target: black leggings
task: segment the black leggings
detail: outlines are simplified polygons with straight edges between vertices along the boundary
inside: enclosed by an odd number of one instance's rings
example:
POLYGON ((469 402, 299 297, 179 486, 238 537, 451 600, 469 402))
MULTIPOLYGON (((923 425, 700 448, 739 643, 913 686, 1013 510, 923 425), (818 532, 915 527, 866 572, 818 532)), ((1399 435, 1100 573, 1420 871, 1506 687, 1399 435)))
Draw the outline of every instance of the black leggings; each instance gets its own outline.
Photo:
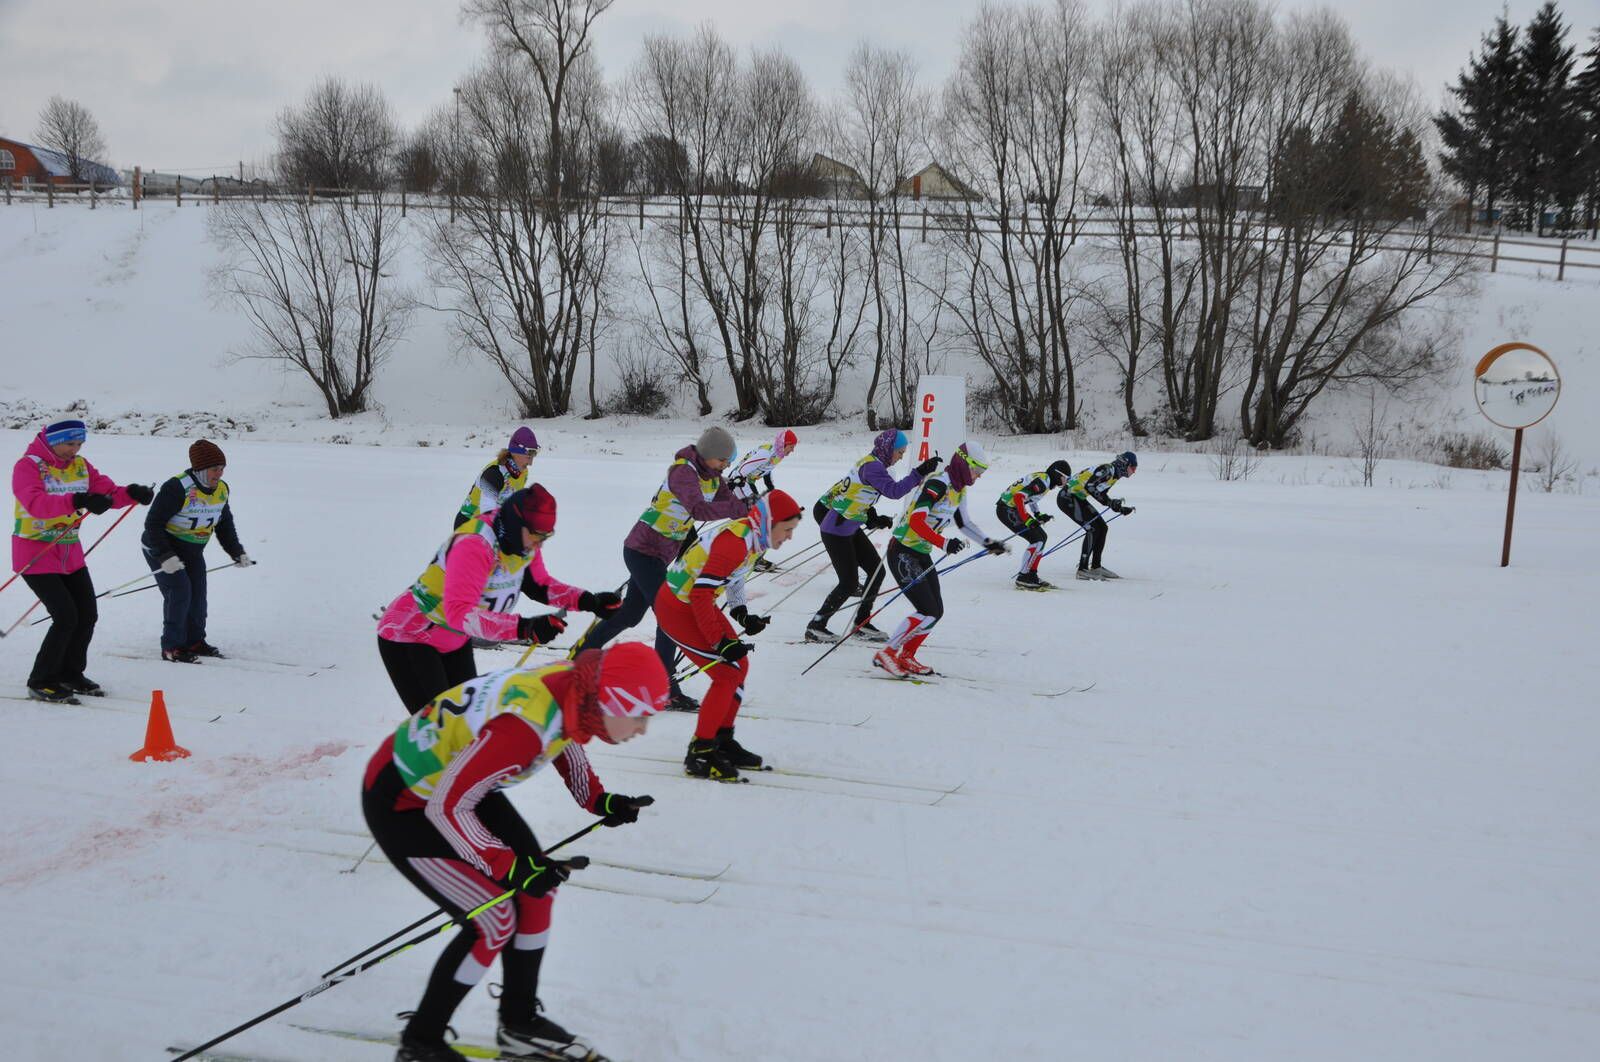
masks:
POLYGON ((414 715, 439 694, 477 676, 475 660, 470 641, 458 649, 443 653, 427 644, 394 642, 379 636, 378 645, 381 658, 397 693, 410 714, 414 715))
POLYGON ((1031 544, 1042 545, 1046 542, 1048 537, 1042 526, 1038 522, 1025 523, 1020 519, 1014 507, 998 501, 996 507, 997 518, 1009 530, 1020 535, 1023 539, 1031 544))
POLYGON ((897 540, 890 543, 887 554, 889 568, 915 611, 936 622, 944 613, 938 574, 931 556, 905 547, 897 540))
POLYGON ((1085 530, 1078 569, 1099 568, 1107 534, 1107 523, 1089 501, 1064 492, 1058 499, 1058 505, 1067 516, 1085 530))
POLYGON ((87 652, 98 617, 94 586, 88 569, 84 567, 69 574, 24 574, 22 578, 44 605, 52 621, 38 650, 28 682, 30 688, 57 687, 62 681, 83 679, 86 665, 87 652))
MULTIPOLYGON (((865 591, 856 607, 855 625, 863 624, 873 612, 876 596, 884 579, 883 561, 863 528, 858 528, 852 536, 842 536, 825 533, 820 535, 839 582, 828 594, 812 622, 823 625, 853 597, 860 591, 861 583, 858 572, 865 576, 865 591)), ((820 501, 815 508, 822 509, 820 501)), ((823 516, 818 516, 819 525, 823 516)))

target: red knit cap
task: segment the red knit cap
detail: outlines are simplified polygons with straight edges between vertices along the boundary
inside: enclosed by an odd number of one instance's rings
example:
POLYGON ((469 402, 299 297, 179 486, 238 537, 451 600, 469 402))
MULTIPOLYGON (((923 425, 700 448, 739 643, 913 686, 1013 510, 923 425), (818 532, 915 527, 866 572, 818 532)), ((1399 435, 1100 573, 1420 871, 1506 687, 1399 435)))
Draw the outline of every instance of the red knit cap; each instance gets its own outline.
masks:
POLYGON ((557 503, 552 494, 540 484, 536 483, 514 494, 517 505, 517 510, 527 528, 536 534, 549 535, 556 531, 557 503))
POLYGON ((801 515, 802 511, 793 498, 785 491, 778 489, 772 491, 764 497, 772 523, 777 524, 801 515))
POLYGON ((191 445, 188 452, 190 468, 197 470, 201 470, 226 465, 226 460, 223 451, 213 443, 207 440, 199 440, 191 445))
POLYGON ((612 646, 605 653, 600 666, 598 698, 600 710, 606 715, 626 717, 643 717, 659 711, 668 700, 669 686, 666 670, 654 649, 639 642, 623 642, 612 646))

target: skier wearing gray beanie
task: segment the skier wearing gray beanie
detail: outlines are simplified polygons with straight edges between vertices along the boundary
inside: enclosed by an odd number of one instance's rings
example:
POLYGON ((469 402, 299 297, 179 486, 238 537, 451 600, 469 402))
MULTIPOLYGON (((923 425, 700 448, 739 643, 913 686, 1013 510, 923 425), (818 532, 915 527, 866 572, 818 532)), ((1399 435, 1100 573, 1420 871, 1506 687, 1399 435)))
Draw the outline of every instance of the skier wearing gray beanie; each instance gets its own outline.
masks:
MULTIPOLYGON (((634 627, 652 607, 670 564, 694 542, 695 522, 745 517, 750 505, 737 497, 722 476, 736 455, 736 442, 726 429, 712 425, 701 433, 695 444, 680 449, 644 513, 633 526, 623 546, 623 559, 630 575, 622 608, 597 620, 574 645, 570 655, 575 658, 582 650, 602 647, 625 630, 634 627)), ((658 630, 654 646, 671 676, 677 651, 669 636, 658 630)), ((694 711, 699 707, 673 680, 668 710, 694 711)))

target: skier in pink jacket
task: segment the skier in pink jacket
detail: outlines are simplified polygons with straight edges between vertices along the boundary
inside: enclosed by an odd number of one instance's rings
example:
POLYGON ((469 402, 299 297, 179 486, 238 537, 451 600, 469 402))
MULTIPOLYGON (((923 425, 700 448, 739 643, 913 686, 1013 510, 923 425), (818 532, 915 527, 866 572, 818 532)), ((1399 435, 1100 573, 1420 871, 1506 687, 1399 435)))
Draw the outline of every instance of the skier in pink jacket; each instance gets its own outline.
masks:
POLYGON ((153 489, 136 483, 121 488, 79 454, 88 434, 82 420, 70 419, 50 423, 37 435, 13 468, 12 485, 15 500, 12 567, 45 605, 52 622, 43 639, 28 680, 28 693, 31 698, 54 703, 77 703, 75 694, 103 696, 103 689, 85 675, 87 652, 97 618, 94 588, 79 539, 79 525, 86 516, 153 501, 153 489))

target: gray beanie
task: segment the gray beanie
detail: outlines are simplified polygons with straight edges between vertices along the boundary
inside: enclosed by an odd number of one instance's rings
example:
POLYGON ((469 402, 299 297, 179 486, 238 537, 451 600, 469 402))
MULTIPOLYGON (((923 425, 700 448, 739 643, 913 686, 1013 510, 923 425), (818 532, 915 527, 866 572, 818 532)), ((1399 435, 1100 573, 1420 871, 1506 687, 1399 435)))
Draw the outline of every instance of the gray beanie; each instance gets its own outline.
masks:
POLYGON ((718 459, 731 462, 736 456, 735 440, 728 431, 719 426, 710 426, 702 432, 696 442, 696 450, 702 458, 718 459))

